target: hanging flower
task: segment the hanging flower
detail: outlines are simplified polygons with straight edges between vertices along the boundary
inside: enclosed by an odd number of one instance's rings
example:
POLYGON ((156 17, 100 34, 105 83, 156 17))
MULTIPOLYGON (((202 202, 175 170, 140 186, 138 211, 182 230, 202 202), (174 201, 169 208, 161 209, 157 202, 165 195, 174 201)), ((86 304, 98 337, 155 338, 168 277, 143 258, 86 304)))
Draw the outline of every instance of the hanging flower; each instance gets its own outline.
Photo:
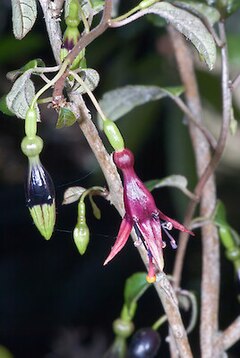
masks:
POLYGON ((176 221, 168 217, 157 208, 152 195, 137 176, 134 170, 134 157, 132 152, 128 149, 124 149, 121 151, 114 152, 113 159, 116 165, 123 172, 124 192, 124 197, 125 215, 122 221, 116 241, 109 255, 103 264, 105 265, 114 258, 117 253, 123 248, 126 243, 132 229, 135 230, 138 240, 135 244, 136 245, 143 243, 147 251, 149 262, 147 281, 150 282, 155 282, 156 278, 156 269, 162 271, 164 266, 162 250, 166 245, 162 238, 162 228, 170 240, 171 247, 175 249, 177 246, 175 241, 169 232, 173 228, 189 233, 193 235, 193 233, 176 221))
POLYGON ((26 186, 26 202, 29 209, 32 217, 36 226, 40 232, 43 237, 48 240, 51 236, 54 228, 55 222, 55 192, 53 183, 51 178, 49 174, 42 165, 38 155, 33 157, 29 157, 29 171, 26 186))

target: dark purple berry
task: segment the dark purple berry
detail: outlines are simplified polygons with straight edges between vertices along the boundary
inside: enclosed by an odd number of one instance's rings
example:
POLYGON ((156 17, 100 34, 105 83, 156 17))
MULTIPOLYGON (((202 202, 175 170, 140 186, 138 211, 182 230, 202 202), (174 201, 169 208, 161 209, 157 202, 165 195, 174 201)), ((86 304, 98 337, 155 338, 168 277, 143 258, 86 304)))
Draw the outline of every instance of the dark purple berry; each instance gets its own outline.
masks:
POLYGON ((159 349, 161 341, 160 335, 155 331, 153 329, 149 327, 150 328, 144 328, 137 331, 133 336, 129 346, 128 353, 128 357, 131 358, 152 358, 156 357, 156 355, 159 349))

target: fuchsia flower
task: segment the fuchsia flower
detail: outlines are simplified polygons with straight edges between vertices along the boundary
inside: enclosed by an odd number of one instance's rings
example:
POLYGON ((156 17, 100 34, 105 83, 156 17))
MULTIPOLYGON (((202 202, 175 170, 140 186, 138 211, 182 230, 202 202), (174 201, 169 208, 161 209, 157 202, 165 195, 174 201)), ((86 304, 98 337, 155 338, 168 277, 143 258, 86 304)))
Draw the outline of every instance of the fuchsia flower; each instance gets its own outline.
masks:
POLYGON ((147 251, 149 259, 149 265, 147 279, 148 282, 155 282, 156 278, 155 273, 156 269, 162 271, 164 264, 162 250, 167 244, 162 239, 162 228, 170 240, 171 247, 175 249, 177 246, 174 238, 170 235, 169 231, 173 228, 177 229, 181 231, 190 233, 192 236, 194 234, 178 222, 168 217, 158 209, 151 194, 138 177, 134 170, 134 157, 132 152, 128 149, 124 149, 121 151, 114 152, 113 159, 116 165, 123 172, 124 192, 124 197, 125 215, 122 221, 116 241, 109 255, 103 264, 105 265, 114 258, 117 253, 123 248, 126 243, 132 229, 134 229, 139 240, 134 244, 143 243, 147 251))

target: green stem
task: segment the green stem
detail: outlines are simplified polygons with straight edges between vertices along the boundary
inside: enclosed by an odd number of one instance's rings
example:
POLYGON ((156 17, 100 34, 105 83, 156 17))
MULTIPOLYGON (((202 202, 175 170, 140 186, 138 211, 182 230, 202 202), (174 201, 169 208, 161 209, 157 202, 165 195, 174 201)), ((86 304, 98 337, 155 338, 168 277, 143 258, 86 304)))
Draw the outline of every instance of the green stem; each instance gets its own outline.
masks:
POLYGON ((38 91, 34 97, 30 106, 31 109, 34 109, 34 107, 38 99, 47 89, 51 87, 59 80, 66 70, 68 66, 69 62, 67 59, 66 61, 64 61, 59 71, 54 77, 52 80, 51 80, 44 86, 38 91))
POLYGON ((160 328, 161 325, 167 321, 167 317, 168 316, 164 315, 162 316, 152 325, 152 329, 156 331, 160 328))
POLYGON ((103 192, 106 190, 102 187, 98 186, 94 186, 84 191, 80 198, 80 202, 84 202, 86 196, 93 191, 98 192, 103 192))
POLYGON ((105 114, 103 112, 97 100, 91 91, 79 75, 72 71, 69 71, 69 75, 70 73, 76 80, 84 89, 90 98, 97 111, 101 117, 103 121, 103 122, 107 120, 107 118, 105 114))
POLYGON ((87 33, 91 32, 90 31, 90 29, 89 24, 85 15, 81 7, 80 6, 80 11, 81 19, 82 19, 86 34, 87 33))

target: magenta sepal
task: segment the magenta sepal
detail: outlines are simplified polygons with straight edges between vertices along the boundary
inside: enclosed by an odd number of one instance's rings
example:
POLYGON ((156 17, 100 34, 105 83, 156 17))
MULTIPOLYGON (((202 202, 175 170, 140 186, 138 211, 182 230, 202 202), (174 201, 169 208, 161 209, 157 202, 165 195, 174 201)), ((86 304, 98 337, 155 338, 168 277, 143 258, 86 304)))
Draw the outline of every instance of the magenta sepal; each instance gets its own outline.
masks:
POLYGON ((175 249, 177 246, 174 239, 168 231, 173 228, 194 235, 194 234, 181 224, 165 215, 157 208, 152 195, 135 173, 134 168, 134 157, 132 152, 128 149, 126 149, 113 153, 113 159, 118 168, 122 171, 123 175, 124 189, 124 197, 125 215, 122 221, 116 241, 109 255, 103 264, 105 265, 114 258, 117 253, 123 248, 126 243, 132 229, 134 228, 139 241, 143 243, 147 251, 149 259, 149 270, 148 275, 149 281, 154 282, 153 275, 153 264, 157 270, 163 271, 164 262, 162 250, 166 245, 162 238, 162 228, 170 240, 171 246, 175 249))

